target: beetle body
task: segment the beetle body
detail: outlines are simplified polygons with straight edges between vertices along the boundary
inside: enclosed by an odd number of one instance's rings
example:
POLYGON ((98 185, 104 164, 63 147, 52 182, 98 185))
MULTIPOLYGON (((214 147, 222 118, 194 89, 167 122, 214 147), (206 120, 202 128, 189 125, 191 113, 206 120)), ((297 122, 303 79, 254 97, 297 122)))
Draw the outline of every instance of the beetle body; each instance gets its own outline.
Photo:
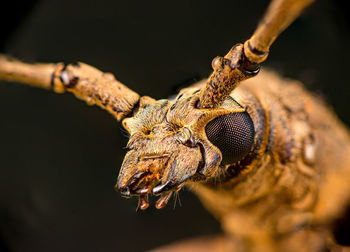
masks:
POLYGON ((312 0, 274 0, 270 6, 265 17, 249 40, 232 48, 225 57, 216 57, 212 64, 213 72, 206 82, 201 82, 182 90, 176 98, 157 100, 140 95, 123 85, 112 76, 83 63, 63 64, 26 64, 0 55, 0 79, 27 84, 59 93, 70 92, 90 105, 95 104, 109 112, 118 120, 123 120, 123 126, 130 134, 126 155, 119 175, 116 187, 124 197, 139 197, 139 208, 144 210, 149 206, 148 195, 160 196, 156 204, 156 208, 163 208, 174 193, 187 186, 198 195, 205 206, 221 223, 225 232, 224 236, 185 242, 161 250, 198 251, 318 251, 341 248, 332 240, 330 231, 335 220, 345 213, 349 201, 350 189, 348 181, 350 177, 350 139, 348 130, 319 98, 306 91, 300 82, 284 79, 269 71, 259 73, 260 65, 268 56, 271 45, 282 31, 295 19, 312 0))
MULTIPOLYGON (((282 78, 272 72, 264 71, 255 78, 247 80, 231 94, 231 98, 238 102, 249 114, 255 126, 255 139, 251 150, 240 162, 220 166, 212 176, 203 182, 188 182, 189 186, 199 197, 205 206, 221 223, 228 236, 220 244, 236 251, 319 251, 326 248, 335 248, 329 230, 336 217, 343 215, 349 202, 350 188, 348 181, 350 177, 350 139, 348 130, 320 98, 307 91, 300 82, 282 78)), ((188 243, 178 245, 178 249, 190 248, 195 249, 188 243)), ((217 239, 213 239, 207 247, 212 249, 212 243, 218 243, 217 239)))

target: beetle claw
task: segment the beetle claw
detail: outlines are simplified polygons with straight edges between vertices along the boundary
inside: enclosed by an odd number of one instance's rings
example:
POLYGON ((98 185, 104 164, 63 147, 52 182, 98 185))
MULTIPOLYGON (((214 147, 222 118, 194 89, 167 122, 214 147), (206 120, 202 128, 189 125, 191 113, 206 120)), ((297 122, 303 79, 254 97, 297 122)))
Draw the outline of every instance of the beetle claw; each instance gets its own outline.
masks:
POLYGON ((173 191, 171 191, 163 193, 159 199, 157 200, 156 205, 155 205, 157 209, 161 209, 165 207, 167 204, 173 193, 173 191))
POLYGON ((153 188, 152 190, 152 194, 157 195, 161 194, 162 193, 170 190, 172 186, 170 183, 170 181, 168 181, 164 183, 153 188))
POLYGON ((145 195, 140 195, 138 201, 138 208, 141 210, 146 210, 149 206, 148 196, 147 194, 145 195))

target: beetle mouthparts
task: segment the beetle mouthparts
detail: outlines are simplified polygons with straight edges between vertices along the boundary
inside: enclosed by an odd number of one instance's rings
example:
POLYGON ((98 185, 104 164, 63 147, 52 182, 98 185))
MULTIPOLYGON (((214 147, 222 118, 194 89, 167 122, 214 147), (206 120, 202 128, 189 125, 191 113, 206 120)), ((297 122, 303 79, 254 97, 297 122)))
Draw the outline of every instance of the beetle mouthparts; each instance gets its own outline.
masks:
MULTIPOLYGON (((165 207, 167 204, 173 193, 173 191, 168 191, 170 192, 163 193, 159 199, 157 201, 155 205, 157 209, 161 209, 165 207)), ((149 207, 149 202, 148 195, 140 195, 138 201, 138 209, 145 210, 149 207)))
POLYGON ((158 200, 156 201, 155 205, 157 209, 161 209, 165 207, 170 199, 174 192, 176 192, 180 191, 184 184, 182 184, 176 187, 172 188, 170 188, 165 191, 164 190, 167 186, 167 182, 166 184, 157 186, 152 189, 151 185, 146 185, 143 187, 136 190, 133 190, 132 186, 128 186, 120 188, 119 187, 119 192, 125 197, 129 197, 134 196, 138 197, 138 205, 137 209, 144 210, 146 210, 149 206, 149 196, 150 194, 154 195, 159 196, 158 200))
POLYGON ((119 178, 119 180, 116 189, 120 192, 123 197, 130 197, 134 196, 138 197, 138 209, 143 210, 147 209, 149 206, 149 194, 160 196, 155 205, 157 209, 161 209, 166 206, 174 191, 178 191, 182 188, 183 184, 177 186, 169 181, 162 182, 162 178, 167 169, 169 164, 173 161, 169 154, 155 155, 142 156, 140 163, 134 168, 134 174, 126 179, 119 178))
MULTIPOLYGON (((183 184, 171 190, 161 193, 155 205, 157 209, 161 209, 165 207, 170 199, 174 192, 178 192, 183 186, 183 184)), ((146 188, 142 191, 145 193, 139 195, 138 204, 138 209, 142 210, 146 210, 149 206, 149 200, 148 196, 151 191, 151 189, 150 188, 146 188)))
POLYGON ((158 185, 159 181, 159 177, 157 174, 153 174, 149 172, 142 172, 134 175, 125 186, 117 188, 123 197, 129 197, 134 196, 138 197, 138 205, 137 209, 146 210, 149 206, 149 196, 150 194, 154 195, 159 196, 158 200, 156 201, 155 205, 157 209, 161 209, 165 207, 170 199, 174 192, 178 192, 183 187, 184 183, 174 187, 169 184, 171 183, 166 183, 158 185))

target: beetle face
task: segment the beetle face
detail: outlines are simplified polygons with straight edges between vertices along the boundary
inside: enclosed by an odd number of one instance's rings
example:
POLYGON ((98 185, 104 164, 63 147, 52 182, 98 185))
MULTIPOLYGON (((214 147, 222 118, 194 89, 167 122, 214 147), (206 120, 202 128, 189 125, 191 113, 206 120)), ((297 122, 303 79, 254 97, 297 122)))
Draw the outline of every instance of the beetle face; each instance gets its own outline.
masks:
POLYGON ((127 146, 128 150, 123 162, 116 187, 124 197, 139 196, 139 207, 145 210, 148 206, 147 195, 161 195, 156 204, 157 209, 164 207, 174 191, 180 190, 187 180, 205 180, 211 178, 217 171, 222 160, 222 154, 219 148, 212 143, 208 138, 216 138, 219 134, 208 133, 208 128, 216 119, 228 115, 245 113, 243 108, 232 99, 225 101, 219 108, 201 109, 196 108, 199 99, 197 88, 189 88, 182 91, 174 101, 164 100, 156 101, 147 97, 141 98, 139 110, 134 117, 128 118, 123 121, 123 125, 131 135, 127 146))

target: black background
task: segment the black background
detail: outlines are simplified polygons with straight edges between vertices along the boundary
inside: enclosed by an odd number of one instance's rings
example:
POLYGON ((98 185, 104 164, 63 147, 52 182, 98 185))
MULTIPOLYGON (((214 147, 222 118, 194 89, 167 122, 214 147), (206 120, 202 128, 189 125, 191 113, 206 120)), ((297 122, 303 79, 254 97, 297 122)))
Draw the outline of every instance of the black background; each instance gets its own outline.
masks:
MULTIPOLYGON (((127 140, 121 126, 110 115, 96 107, 90 107, 70 95, 60 95, 15 84, 0 83, 0 244, 12 251, 142 251, 185 238, 220 232, 220 226, 203 208, 197 198, 186 190, 180 193, 182 205, 173 209, 172 202, 162 212, 151 208, 144 212, 135 212, 136 200, 123 200, 113 188, 125 152, 124 147, 127 140)), ((1 17, 0 51, 27 61, 58 62, 74 62, 78 60, 115 74, 118 79, 140 94, 160 98, 167 97, 179 88, 209 75, 212 57, 223 55, 237 42, 244 42, 252 33, 268 4, 267 0, 245 1, 123 1, 103 0, 95 1, 43 0, 39 1, 12 1, 0 7, 1 17)), ((316 3, 281 36, 272 47, 270 57, 265 65, 288 77, 302 80, 308 88, 324 96, 345 123, 350 124, 348 67, 349 51, 349 11, 341 1, 321 1, 316 3)))

